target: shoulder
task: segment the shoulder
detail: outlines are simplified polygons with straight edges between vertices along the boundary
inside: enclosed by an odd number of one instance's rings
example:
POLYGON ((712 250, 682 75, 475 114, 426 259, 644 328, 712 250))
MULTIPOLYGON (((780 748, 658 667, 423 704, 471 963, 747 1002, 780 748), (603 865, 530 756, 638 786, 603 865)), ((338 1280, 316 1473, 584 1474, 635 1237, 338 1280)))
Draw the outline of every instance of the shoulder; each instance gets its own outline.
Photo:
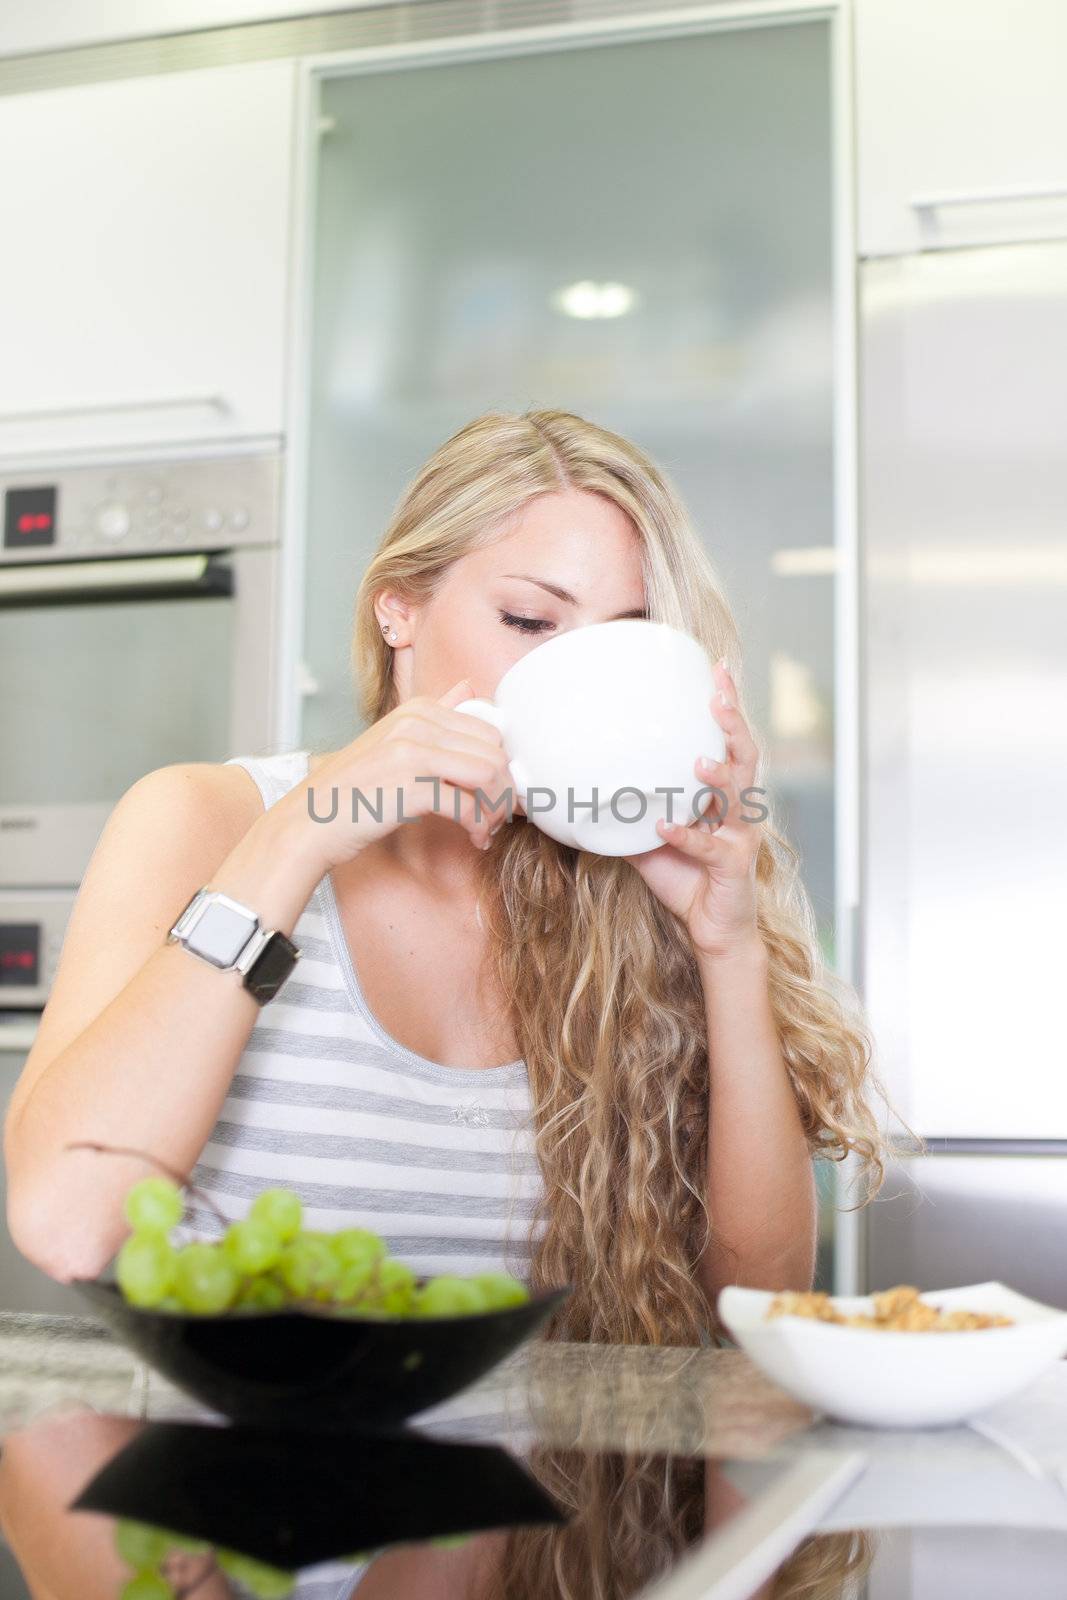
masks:
POLYGON ((263 798, 251 773, 241 765, 205 762, 183 762, 165 765, 148 771, 127 789, 115 807, 111 822, 121 829, 165 829, 173 838, 198 839, 225 856, 264 811, 263 798))

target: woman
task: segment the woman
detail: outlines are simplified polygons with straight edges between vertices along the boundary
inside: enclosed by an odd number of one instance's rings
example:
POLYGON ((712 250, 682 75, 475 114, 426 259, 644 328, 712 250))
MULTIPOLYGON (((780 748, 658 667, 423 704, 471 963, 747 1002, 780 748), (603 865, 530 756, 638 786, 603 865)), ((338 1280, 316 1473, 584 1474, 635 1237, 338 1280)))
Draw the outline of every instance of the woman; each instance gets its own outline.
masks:
MULTIPOLYGON (((358 1222, 379 1230, 419 1270, 466 1270, 474 1224, 485 1248, 526 1207, 528 1281, 574 1286, 550 1330, 574 1340, 699 1344, 723 1284, 810 1288, 817 1226, 812 1156, 855 1153, 877 1188, 885 1148, 872 1111, 869 1043, 853 993, 823 965, 795 850, 740 797, 759 780, 759 752, 727 663, 740 661, 738 634, 720 584, 675 492, 640 449, 567 411, 480 416, 441 446, 404 493, 358 588, 352 661, 367 730, 341 750, 158 768, 130 788, 112 813, 79 892, 55 985, 8 1116, 9 1218, 19 1248, 61 1279, 100 1270, 123 1239, 123 1194, 149 1167, 138 1158, 63 1149, 85 1138, 153 1153, 211 1187, 223 1216, 243 1215, 250 1197, 273 1181, 299 1189, 313 1227, 358 1222), (499 733, 455 707, 471 695, 490 696, 504 670, 545 638, 615 616, 647 616, 694 634, 717 663, 714 713, 727 739, 727 761, 693 769, 727 797, 701 825, 665 830, 660 850, 613 859, 565 848, 502 804, 476 807, 474 790, 501 798, 511 782, 499 733), (242 986, 165 937, 199 886, 221 889, 302 948, 299 965, 264 1011, 242 986), (496 1183, 508 1128, 525 1145, 526 1187, 496 1183), (410 1137, 389 1143, 388 1116, 399 1116, 410 1137)), ((220 1225, 203 1212, 192 1223, 209 1233, 220 1225)))

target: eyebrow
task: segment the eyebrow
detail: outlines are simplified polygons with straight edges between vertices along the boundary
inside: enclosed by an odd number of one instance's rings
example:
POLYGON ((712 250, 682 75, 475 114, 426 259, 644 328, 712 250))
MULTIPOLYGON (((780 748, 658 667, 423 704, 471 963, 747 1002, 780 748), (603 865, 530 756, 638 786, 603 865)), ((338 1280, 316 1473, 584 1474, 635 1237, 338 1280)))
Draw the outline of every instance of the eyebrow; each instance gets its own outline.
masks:
MULTIPOLYGON (((536 584, 566 603, 577 604, 576 598, 564 588, 546 581, 524 574, 503 574, 502 576, 516 578, 536 584)), ((634 608, 617 614, 609 620, 618 620, 624 618, 637 618, 647 620, 648 616, 647 608, 634 608)))

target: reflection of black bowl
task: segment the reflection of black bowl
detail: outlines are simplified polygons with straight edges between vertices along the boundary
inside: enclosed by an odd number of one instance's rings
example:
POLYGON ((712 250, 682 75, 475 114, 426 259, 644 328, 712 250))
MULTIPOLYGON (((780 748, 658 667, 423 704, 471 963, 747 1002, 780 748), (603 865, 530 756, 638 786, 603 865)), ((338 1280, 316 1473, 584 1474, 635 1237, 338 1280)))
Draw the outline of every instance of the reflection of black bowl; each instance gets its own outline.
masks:
POLYGON ((145 1522, 247 1554, 288 1570, 391 1544, 522 1525, 561 1524, 567 1517, 525 1466, 500 1446, 440 1440, 403 1428, 373 1432, 151 1421, 86 1484, 70 1507, 145 1522))
POLYGON ((572 1291, 570 1286, 537 1292, 525 1304, 479 1313, 437 1318, 366 1319, 311 1310, 231 1311, 208 1315, 143 1309, 127 1302, 116 1283, 77 1279, 72 1283, 116 1335, 177 1386, 208 1407, 238 1421, 326 1428, 385 1426, 413 1416, 472 1384, 530 1336, 572 1291))

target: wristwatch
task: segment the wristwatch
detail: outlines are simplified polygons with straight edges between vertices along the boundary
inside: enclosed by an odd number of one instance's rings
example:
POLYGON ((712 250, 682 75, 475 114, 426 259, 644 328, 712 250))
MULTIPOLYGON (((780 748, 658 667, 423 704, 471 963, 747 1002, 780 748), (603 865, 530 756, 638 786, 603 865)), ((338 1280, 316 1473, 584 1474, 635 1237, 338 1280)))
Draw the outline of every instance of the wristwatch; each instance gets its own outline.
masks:
POLYGON ((219 969, 239 971, 244 986, 262 1006, 277 994, 299 957, 300 950, 281 931, 262 929, 258 916, 249 908, 222 892, 202 887, 194 895, 169 931, 167 943, 176 942, 219 969))

